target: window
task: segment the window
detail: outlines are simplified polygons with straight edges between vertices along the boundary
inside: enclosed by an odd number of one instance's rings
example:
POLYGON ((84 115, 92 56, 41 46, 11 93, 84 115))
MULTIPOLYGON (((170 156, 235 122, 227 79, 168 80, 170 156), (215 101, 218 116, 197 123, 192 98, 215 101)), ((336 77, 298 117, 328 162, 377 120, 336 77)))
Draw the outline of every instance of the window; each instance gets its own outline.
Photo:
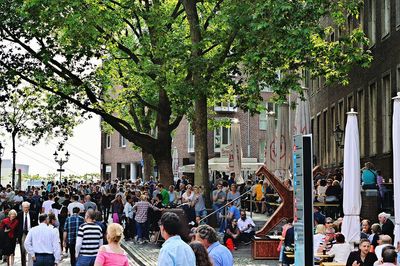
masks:
POLYGON ((110 134, 106 134, 105 137, 106 144, 106 148, 109 149, 111 148, 111 135, 110 134))
POLYGON ((352 15, 348 15, 347 18, 347 27, 346 25, 349 35, 350 35, 354 29, 354 22, 353 17, 352 15))
POLYGON ((347 111, 351 111, 351 108, 354 108, 354 100, 353 93, 352 93, 348 95, 347 100, 347 111))
POLYGON ((304 86, 309 89, 311 85, 310 74, 311 73, 307 70, 304 70, 304 75, 303 73, 304 81, 304 86))
POLYGON ((235 101, 229 101, 225 102, 220 102, 215 105, 214 110, 218 112, 237 112, 237 109, 235 101))
POLYGON ((390 0, 382 0, 381 18, 382 32, 382 39, 386 37, 390 32, 390 0))
POLYGON ((335 164, 336 160, 336 152, 337 154, 336 148, 336 144, 333 132, 335 130, 336 126, 336 112, 334 103, 331 107, 330 112, 330 125, 331 129, 328 135, 330 136, 330 155, 331 153, 330 162, 331 164, 335 164))
POLYGON ((119 142, 119 146, 124 148, 125 146, 126 148, 126 139, 120 134, 119 142))
POLYGON ((365 155, 365 116, 366 112, 365 107, 365 99, 364 90, 359 90, 357 93, 357 109, 359 121, 358 125, 359 127, 359 133, 360 139, 359 137, 360 145, 360 155, 363 156, 365 155))
POLYGON ((329 163, 329 136, 328 123, 327 118, 328 118, 327 114, 327 110, 326 108, 323 112, 323 147, 324 161, 324 165, 328 165, 329 163))
MULTIPOLYGON (((267 85, 264 83, 260 82, 259 85, 262 89, 260 90, 263 92, 273 92, 273 88, 272 87, 267 85)), ((281 72, 279 71, 277 71, 275 77, 276 80, 281 80, 282 76, 281 72)))
POLYGON ((368 35, 370 42, 370 46, 372 46, 375 44, 376 40, 376 0, 368 0, 368 35))
MULTIPOLYGON (((343 131, 345 128, 345 120, 344 103, 344 99, 342 99, 338 102, 337 117, 337 122, 340 126, 340 127, 343 131)), ((343 162, 343 152, 339 152, 341 151, 339 149, 337 160, 337 162, 343 162)))
POLYGON ((397 68, 396 73, 396 91, 399 92, 400 92, 400 64, 397 68))
POLYGON ((391 134, 392 136, 391 127, 391 106, 392 98, 390 82, 390 74, 383 77, 382 82, 382 121, 383 125, 382 129, 383 139, 383 152, 385 153, 390 152, 391 148, 391 134))
POLYGON ((265 149, 266 141, 264 140, 260 140, 259 147, 259 162, 264 162, 265 160, 265 149))
POLYGON ((221 127, 215 129, 214 132, 214 151, 217 152, 221 152, 221 148, 223 148, 231 144, 231 127, 225 127, 221 126, 221 127))
POLYGON ((374 156, 377 152, 377 100, 378 102, 377 95, 377 85, 375 82, 369 85, 369 101, 368 105, 370 109, 369 112, 369 127, 368 125, 369 131, 369 154, 374 156))
POLYGON ((395 7, 396 11, 396 27, 400 27, 400 0, 396 0, 395 4, 397 5, 395 7))
POLYGON ((195 148, 195 136, 189 123, 188 124, 187 141, 188 153, 194 153, 195 151, 194 146, 195 148))

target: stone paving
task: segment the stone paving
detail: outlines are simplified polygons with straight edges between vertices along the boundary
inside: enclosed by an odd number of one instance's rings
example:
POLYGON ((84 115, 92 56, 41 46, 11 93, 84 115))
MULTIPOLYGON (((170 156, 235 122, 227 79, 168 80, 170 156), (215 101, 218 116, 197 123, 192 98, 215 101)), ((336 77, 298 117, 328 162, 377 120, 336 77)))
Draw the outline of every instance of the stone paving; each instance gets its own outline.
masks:
MULTIPOLYGON (((140 245, 130 242, 123 241, 122 245, 130 256, 138 265, 145 266, 152 266, 157 265, 157 260, 159 252, 160 246, 151 243, 140 245)), ((253 260, 251 256, 251 251, 250 246, 242 246, 237 250, 233 252, 234 260, 234 265, 243 266, 254 266, 258 265, 273 266, 277 266, 279 265, 278 261, 272 260, 253 260)))

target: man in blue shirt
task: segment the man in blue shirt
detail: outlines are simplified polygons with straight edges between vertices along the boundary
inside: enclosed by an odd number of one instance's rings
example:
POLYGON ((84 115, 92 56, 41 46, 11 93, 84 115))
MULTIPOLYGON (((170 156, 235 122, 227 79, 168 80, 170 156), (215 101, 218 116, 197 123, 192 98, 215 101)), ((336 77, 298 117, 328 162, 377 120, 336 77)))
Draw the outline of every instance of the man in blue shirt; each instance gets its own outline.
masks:
POLYGON ((216 231, 208 225, 200 225, 196 230, 196 241, 198 241, 207 249, 209 256, 212 261, 214 266, 233 266, 233 257, 230 251, 224 246, 219 243, 216 231))
POLYGON ((178 234, 179 231, 182 225, 181 224, 178 216, 174 213, 170 212, 167 212, 162 215, 160 222, 160 230, 162 237, 166 240, 161 249, 159 254, 158 261, 158 266, 162 266, 166 265, 171 266, 196 266, 196 258, 194 253, 190 246, 184 242, 178 234))
POLYGON ((232 203, 234 202, 230 202, 228 205, 229 210, 228 208, 227 220, 229 221, 233 219, 239 220, 240 218, 240 212, 238 208, 232 203))

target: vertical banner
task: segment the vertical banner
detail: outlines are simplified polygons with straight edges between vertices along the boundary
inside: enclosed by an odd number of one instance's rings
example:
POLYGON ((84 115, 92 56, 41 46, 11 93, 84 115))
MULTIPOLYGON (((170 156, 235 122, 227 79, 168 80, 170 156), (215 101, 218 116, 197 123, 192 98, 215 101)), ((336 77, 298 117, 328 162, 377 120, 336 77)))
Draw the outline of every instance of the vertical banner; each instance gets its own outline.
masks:
POLYGON ((294 136, 293 155, 294 206, 294 219, 295 241, 295 266, 304 266, 313 265, 314 261, 313 246, 313 199, 312 188, 313 184, 312 171, 312 139, 311 135, 298 135, 294 136))

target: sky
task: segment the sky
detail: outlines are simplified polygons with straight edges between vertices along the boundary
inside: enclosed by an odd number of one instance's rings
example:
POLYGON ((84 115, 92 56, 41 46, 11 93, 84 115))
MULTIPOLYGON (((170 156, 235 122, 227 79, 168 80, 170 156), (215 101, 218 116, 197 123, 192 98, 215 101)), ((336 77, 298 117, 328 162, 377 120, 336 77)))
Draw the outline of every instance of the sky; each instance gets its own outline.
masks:
MULTIPOLYGON (((69 160, 63 167, 65 170, 65 175, 73 174, 76 175, 82 175, 86 173, 100 173, 100 151, 101 147, 100 130, 100 117, 95 117, 74 128, 74 135, 66 143, 64 147, 65 152, 68 151, 70 155, 69 160)), ((21 141, 17 141, 17 164, 29 164, 29 174, 32 175, 38 174, 42 176, 52 173, 56 173, 56 169, 60 166, 55 161, 53 155, 57 148, 58 142, 55 138, 46 142, 44 141, 34 146, 29 145, 21 141)), ((2 137, 1 140, 5 149, 2 159, 12 159, 12 150, 11 139, 8 134, 2 137)))

